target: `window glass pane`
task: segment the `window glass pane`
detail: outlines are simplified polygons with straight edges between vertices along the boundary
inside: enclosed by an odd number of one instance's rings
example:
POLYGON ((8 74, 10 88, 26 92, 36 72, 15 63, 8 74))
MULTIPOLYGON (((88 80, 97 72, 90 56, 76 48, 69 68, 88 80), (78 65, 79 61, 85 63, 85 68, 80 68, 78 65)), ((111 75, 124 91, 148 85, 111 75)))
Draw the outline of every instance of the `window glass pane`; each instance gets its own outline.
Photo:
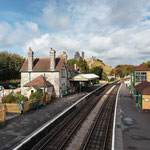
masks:
POLYGON ((135 81, 135 82, 139 82, 137 83, 142 82, 147 80, 147 72, 136 72, 135 81))
POLYGON ((146 72, 141 72, 141 75, 146 75, 146 72))
POLYGON ((140 73, 140 72, 136 72, 136 76, 141 74, 140 73))

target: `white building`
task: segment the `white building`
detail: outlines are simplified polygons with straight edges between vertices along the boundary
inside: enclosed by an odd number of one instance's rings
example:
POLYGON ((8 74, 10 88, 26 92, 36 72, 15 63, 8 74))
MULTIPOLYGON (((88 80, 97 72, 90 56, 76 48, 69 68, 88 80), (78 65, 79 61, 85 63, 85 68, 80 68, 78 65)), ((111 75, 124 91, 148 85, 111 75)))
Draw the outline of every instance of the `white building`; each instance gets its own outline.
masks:
POLYGON ((40 87, 42 90, 45 86, 46 90, 46 92, 50 92, 52 95, 53 96, 57 96, 57 98, 60 94, 60 88, 61 88, 63 92, 67 92, 68 88, 71 88, 71 84, 69 81, 70 78, 74 77, 77 73, 74 69, 67 65, 67 54, 64 52, 59 55, 60 56, 56 58, 56 54, 55 50, 51 48, 50 50, 50 54, 49 58, 34 58, 33 56, 34 54, 31 48, 30 47, 28 53, 28 57, 25 61, 20 71, 21 71, 21 94, 27 96, 28 93, 27 92, 29 87, 34 86, 40 87))

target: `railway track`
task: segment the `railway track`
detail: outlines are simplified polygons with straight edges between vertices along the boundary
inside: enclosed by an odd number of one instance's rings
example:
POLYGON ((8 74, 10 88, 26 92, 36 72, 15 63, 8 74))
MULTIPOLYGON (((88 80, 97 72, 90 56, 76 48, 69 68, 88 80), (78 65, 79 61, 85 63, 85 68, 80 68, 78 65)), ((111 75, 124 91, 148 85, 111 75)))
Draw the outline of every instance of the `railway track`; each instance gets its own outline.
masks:
POLYGON ((80 150, 111 150, 111 141, 112 133, 113 119, 114 109, 116 98, 117 93, 119 86, 118 84, 107 98, 104 103, 99 112, 95 120, 95 122, 92 126, 88 135, 85 140, 83 145, 82 146, 80 150))
MULTIPOLYGON (((32 138, 28 145, 27 144, 23 145, 19 150, 24 150, 28 149, 37 150, 57 150, 66 149, 68 143, 73 136, 80 127, 82 123, 86 118, 91 111, 96 105, 101 98, 113 85, 113 84, 111 85, 107 85, 94 92, 93 94, 88 96, 86 100, 86 101, 82 102, 84 103, 79 105, 82 105, 77 107, 79 108, 77 108, 63 119, 63 121, 59 122, 59 124, 43 137, 39 138, 39 136, 36 140, 36 141, 32 142, 32 138)), ((113 96, 115 99, 116 94, 115 93, 108 97, 111 99, 112 99, 113 96)), ((86 149, 88 147, 84 146, 87 144, 85 144, 82 146, 86 149)), ((113 102, 109 102, 111 103, 108 105, 112 105, 113 102)), ((114 92, 118 89, 116 88, 115 88, 114 92)), ((87 143, 88 145, 88 142, 84 142, 87 143)), ((103 116, 106 117, 106 115, 103 116)), ((112 106, 108 106, 110 107, 112 106)), ((109 118, 111 118, 110 116, 109 118)), ((94 148, 93 150, 95 150, 94 148)))
POLYGON ((104 89, 104 88, 99 91, 95 92, 92 96, 90 96, 86 103, 81 107, 73 112, 72 114, 65 118, 65 120, 58 125, 53 131, 32 148, 32 150, 37 150, 37 149, 41 150, 45 149, 44 150, 48 149, 51 150, 58 150, 63 149, 66 145, 66 144, 71 137, 83 121, 90 112, 95 105, 96 105, 98 101, 102 96, 105 92, 106 91, 102 92, 104 89), (103 92, 102 93, 102 94, 99 93, 103 92))

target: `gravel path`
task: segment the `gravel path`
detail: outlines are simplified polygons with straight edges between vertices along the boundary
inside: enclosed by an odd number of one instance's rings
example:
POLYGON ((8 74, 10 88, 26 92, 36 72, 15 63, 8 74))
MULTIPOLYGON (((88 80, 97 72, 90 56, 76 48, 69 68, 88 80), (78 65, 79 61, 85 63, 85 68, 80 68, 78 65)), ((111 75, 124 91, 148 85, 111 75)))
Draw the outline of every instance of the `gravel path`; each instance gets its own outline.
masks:
POLYGON ((19 115, 12 119, 6 121, 6 124, 2 126, 0 126, 0 149, 3 150, 9 150, 13 146, 30 134, 45 123, 53 118, 60 113, 65 109, 70 106, 77 101, 87 93, 83 93, 81 94, 76 94, 69 96, 68 96, 51 101, 51 103, 45 106, 44 106, 37 110, 30 111, 26 113, 22 116, 19 115))
POLYGON ((80 129, 76 134, 72 140, 72 141, 69 145, 67 149, 68 150, 76 150, 80 149, 81 146, 84 140, 84 139, 87 135, 89 131, 91 126, 94 122, 97 115, 102 105, 108 96, 114 88, 114 85, 111 89, 110 88, 108 92, 107 90, 106 96, 105 94, 97 104, 95 107, 88 116, 87 118, 82 125, 80 129))

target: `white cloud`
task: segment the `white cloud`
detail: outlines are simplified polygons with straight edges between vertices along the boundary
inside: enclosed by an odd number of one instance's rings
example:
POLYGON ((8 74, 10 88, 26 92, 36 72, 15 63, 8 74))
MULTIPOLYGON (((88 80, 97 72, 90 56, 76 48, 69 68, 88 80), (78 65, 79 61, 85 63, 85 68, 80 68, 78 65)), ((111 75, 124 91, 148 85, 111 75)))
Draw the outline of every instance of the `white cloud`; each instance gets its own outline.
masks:
POLYGON ((58 52, 63 50, 67 51, 69 57, 73 57, 75 51, 85 51, 86 58, 93 55, 101 59, 106 63, 113 66, 125 63, 130 64, 139 64, 143 61, 149 60, 148 56, 150 48, 150 39, 149 41, 150 33, 150 12, 149 10, 150 6, 150 2, 143 0, 109 0, 105 1, 101 0, 93 0, 95 1, 87 0, 67 0, 61 1, 51 0, 42 7, 38 7, 41 14, 37 17, 38 23, 34 21, 34 22, 27 21, 24 23, 15 23, 11 25, 5 22, 0 23, 0 46, 15 45, 20 45, 21 49, 22 47, 26 55, 29 46, 31 46, 34 51, 36 56, 41 57, 45 57, 49 56, 49 52, 50 46, 57 50, 57 55, 58 52), (40 29, 44 30, 43 34, 40 31, 40 29), (5 25, 7 28, 6 30, 5 25))
POLYGON ((38 25, 36 23, 30 22, 26 22, 23 24, 16 22, 12 25, 7 23, 8 22, 0 22, 0 46, 3 47, 20 46, 22 47, 27 41, 31 41, 32 39, 37 37, 40 36, 40 32, 38 28, 38 25))
POLYGON ((27 22, 26 21, 25 26, 32 31, 38 32, 39 28, 38 30, 38 25, 35 23, 31 22, 27 22))
POLYGON ((65 8, 61 9, 63 8, 60 9, 58 6, 58 3, 56 1, 52 0, 45 8, 43 8, 42 12, 42 16, 40 18, 40 22, 48 27, 48 28, 53 29, 62 30, 67 29, 70 25, 70 19, 68 15, 64 12, 65 10, 65 8))

